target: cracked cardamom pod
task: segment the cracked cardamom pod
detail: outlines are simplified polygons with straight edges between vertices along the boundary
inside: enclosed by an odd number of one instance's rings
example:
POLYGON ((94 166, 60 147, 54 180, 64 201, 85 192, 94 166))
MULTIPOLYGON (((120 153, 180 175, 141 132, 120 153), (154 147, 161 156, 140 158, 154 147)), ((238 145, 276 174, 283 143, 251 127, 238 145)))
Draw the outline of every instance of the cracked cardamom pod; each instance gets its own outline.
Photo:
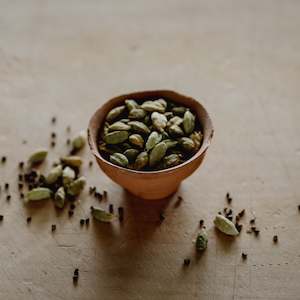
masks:
POLYGON ((78 156, 68 156, 61 158, 61 161, 62 163, 71 167, 80 167, 82 163, 82 161, 80 157, 78 156))
POLYGON ((143 148, 144 144, 144 140, 142 136, 138 134, 133 134, 129 136, 129 141, 131 144, 140 148, 143 148))
POLYGON ((153 126, 160 132, 162 132, 164 128, 165 128, 167 124, 167 120, 166 116, 162 114, 157 112, 153 112, 151 115, 151 118, 153 126))
POLYGON ((128 138, 128 132, 126 131, 114 131, 109 133, 104 136, 104 141, 108 144, 119 144, 127 140, 128 138))
POLYGON ((145 111, 152 112, 156 111, 162 113, 166 112, 165 111, 165 107, 159 102, 151 101, 145 101, 141 106, 141 108, 145 110, 145 111))
POLYGON ((63 180, 63 184, 65 187, 69 184, 74 180, 76 175, 74 170, 72 169, 68 166, 66 166, 63 170, 62 174, 63 180))
POLYGON ((139 121, 132 121, 128 122, 128 125, 130 125, 132 130, 136 132, 144 134, 148 134, 150 133, 150 129, 143 123, 139 121))
POLYGON ((191 134, 193 131, 195 127, 195 116, 188 110, 187 110, 184 115, 183 121, 183 125, 184 131, 186 134, 191 134))
POLYGON ((123 153, 127 158, 130 163, 133 163, 134 162, 136 158, 139 153, 140 152, 136 149, 131 149, 133 148, 129 149, 128 149, 123 153))
POLYGON ((52 194, 52 192, 50 189, 43 187, 37 187, 39 188, 35 188, 27 192, 26 197, 26 202, 33 201, 45 200, 51 198, 52 194))
POLYGON ((165 169, 166 168, 168 168, 178 165, 181 161, 180 155, 176 154, 171 154, 169 155, 165 157, 164 157, 163 161, 165 169))
POLYGON ((201 229, 197 236, 195 246, 196 246, 196 250, 198 251, 202 251, 206 249, 207 247, 208 241, 208 237, 206 231, 203 229, 201 229))
POLYGON ((128 164, 129 163, 127 158, 124 154, 120 153, 115 153, 111 155, 110 156, 110 162, 114 164, 122 167, 126 167, 128 164))
POLYGON ((126 131, 130 130, 131 128, 130 126, 120 121, 118 121, 109 126, 109 131, 121 131, 125 130, 126 131))
POLYGON ((192 139, 186 137, 182 137, 180 140, 180 144, 183 149, 188 152, 190 152, 195 151, 196 147, 195 144, 192 139))
POLYGON ((139 107, 138 103, 134 100, 130 99, 126 99, 128 100, 125 100, 125 104, 129 112, 133 109, 135 109, 139 107))
POLYGON ((182 129, 177 125, 173 125, 169 127, 168 130, 169 134, 173 137, 179 137, 184 135, 184 133, 182 129))
POLYGON ((31 165, 37 164, 42 162, 46 159, 48 152, 46 149, 42 149, 38 150, 31 154, 31 155, 28 160, 28 163, 31 165))
POLYGON ((123 104, 122 106, 118 106, 114 108, 107 114, 106 119, 109 122, 111 122, 117 118, 124 112, 126 107, 123 104))
POLYGON ((60 165, 57 166, 51 169, 47 177, 46 176, 46 181, 48 184, 52 184, 56 182, 62 174, 62 166, 60 165))
POLYGON ((134 165, 134 169, 139 170, 140 170, 147 166, 149 158, 148 155, 148 153, 144 151, 145 152, 141 152, 136 158, 134 165))
POLYGON ((162 135, 155 131, 153 131, 149 136, 146 143, 146 150, 149 151, 157 144, 162 140, 162 135))
POLYGON ((65 203, 65 191, 63 187, 60 187, 56 192, 54 196, 54 205, 59 208, 63 208, 65 203))
POLYGON ((73 149, 78 150, 82 149, 85 145, 86 141, 86 133, 83 129, 72 141, 72 143, 73 149))
POLYGON ((114 214, 107 212, 102 209, 98 208, 92 208, 91 213, 93 217, 97 220, 101 222, 106 222, 108 223, 114 220, 115 218, 114 214))
POLYGON ((72 196, 76 196, 79 195, 84 188, 86 183, 86 178, 83 176, 82 176, 77 179, 73 181, 69 184, 67 189, 67 193, 72 196))
POLYGON ((229 220, 223 216, 219 214, 215 217, 214 223, 217 228, 218 229, 222 232, 228 235, 230 235, 234 236, 239 234, 239 233, 234 224, 234 223, 229 220))
POLYGON ((128 118, 131 119, 141 119, 145 118, 146 114, 146 111, 143 109, 139 108, 136 108, 132 109, 129 113, 128 118))
POLYGON ((167 150, 167 148, 166 144, 162 141, 163 142, 158 143, 152 150, 150 154, 149 160, 149 164, 151 168, 152 167, 158 164, 162 159, 165 155, 167 150))
POLYGON ((200 148, 203 136, 201 132, 194 131, 190 136, 190 137, 193 141, 196 147, 196 149, 199 149, 200 148))

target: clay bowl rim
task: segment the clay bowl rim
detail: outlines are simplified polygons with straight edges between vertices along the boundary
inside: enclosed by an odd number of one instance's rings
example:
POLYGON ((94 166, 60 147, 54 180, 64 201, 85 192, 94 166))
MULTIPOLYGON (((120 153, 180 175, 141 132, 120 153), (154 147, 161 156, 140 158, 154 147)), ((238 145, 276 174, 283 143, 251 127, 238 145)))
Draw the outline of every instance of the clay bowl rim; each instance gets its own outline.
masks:
MULTIPOLYGON (((171 90, 147 90, 145 91, 138 91, 120 95, 115 97, 111 98, 104 103, 95 111, 90 119, 88 127, 88 142, 90 149, 92 153, 95 157, 111 167, 123 172, 129 173, 131 175, 153 175, 157 174, 161 175, 171 173, 185 167, 187 165, 198 158, 206 152, 211 143, 214 134, 214 130, 212 122, 210 117, 206 109, 200 102, 193 98, 179 93, 171 90), (204 118, 200 119, 200 122, 207 122, 206 131, 210 131, 206 140, 204 138, 200 148, 193 156, 186 161, 176 166, 169 168, 161 170, 149 171, 141 171, 129 169, 116 165, 110 162, 101 156, 97 146, 97 142, 91 135, 92 128, 95 121, 97 121, 97 123, 102 125, 103 121, 98 117, 98 113, 102 110, 104 106, 110 102, 114 102, 118 99, 123 98, 134 99, 134 95, 142 94, 140 93, 159 94, 161 93, 164 94, 166 93, 175 95, 186 98, 190 102, 196 102, 196 103, 204 113, 204 118)), ((179 101, 173 100, 175 102, 180 103, 179 101)), ((202 136, 205 137, 204 131, 202 136)), ((98 136, 98 131, 96 136, 98 136)))

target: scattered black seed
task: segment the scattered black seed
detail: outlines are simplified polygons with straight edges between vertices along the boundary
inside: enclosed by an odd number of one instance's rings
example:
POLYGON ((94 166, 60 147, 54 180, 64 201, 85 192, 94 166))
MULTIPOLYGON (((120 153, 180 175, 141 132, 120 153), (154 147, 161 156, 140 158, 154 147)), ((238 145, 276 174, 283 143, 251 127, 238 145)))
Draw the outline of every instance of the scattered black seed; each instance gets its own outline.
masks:
POLYGON ((69 210, 68 213, 69 217, 72 217, 74 213, 72 210, 69 210))
POLYGON ((89 167, 92 167, 93 165, 93 161, 89 161, 89 167))
POLYGON ((227 192, 226 194, 226 198, 227 200, 230 196, 229 192, 227 192))
POLYGON ((184 260, 184 266, 189 266, 190 264, 190 260, 191 259, 187 258, 185 259, 184 260))
POLYGON ((240 218, 238 214, 235 218, 236 220, 237 223, 240 219, 240 218))
POLYGON ((18 186, 19 190, 23 189, 23 183, 19 183, 18 186))
POLYGON ((159 216, 160 222, 163 222, 165 220, 165 216, 164 212, 160 212, 159 216))
POLYGON ((24 175, 20 174, 18 176, 19 181, 23 181, 23 176, 24 175))
POLYGON ((202 218, 199 222, 200 227, 203 227, 204 224, 204 220, 202 218))
POLYGON ((84 219, 80 219, 80 225, 83 226, 85 222, 85 220, 84 219))
POLYGON ((70 209, 73 210, 76 208, 76 205, 72 203, 70 206, 70 209))
POLYGON ((180 195, 179 197, 178 195, 177 200, 174 205, 175 208, 179 207, 181 203, 183 200, 183 199, 180 195))
POLYGON ((298 209, 300 212, 300 205, 298 205, 298 209))
POLYGON ((56 118, 54 115, 51 120, 52 124, 55 124, 57 119, 56 118))
POLYGON ((220 215, 222 215, 222 212, 220 211, 217 213, 220 215))
POLYGON ((226 218, 231 221, 233 220, 233 216, 231 215, 226 215, 226 218))
POLYGON ((241 224, 236 223, 235 226, 238 232, 241 232, 243 225, 241 224))
POLYGON ((56 225, 54 224, 52 224, 51 229, 51 230, 53 233, 56 229, 56 225))
POLYGON ((233 214, 233 213, 232 209, 226 209, 225 207, 224 211, 226 214, 226 216, 229 216, 233 214))
POLYGON ((276 243, 278 242, 278 237, 279 236, 275 235, 273 237, 273 242, 276 243))
POLYGON ((22 169, 23 169, 24 165, 24 162, 22 161, 20 162, 19 163, 19 168, 22 169))
POLYGON ((27 140, 22 140, 22 144, 27 144, 27 140))
POLYGON ((254 229, 255 236, 258 236, 260 232, 260 230, 256 229, 255 231, 254 229))
POLYGON ((95 193, 96 189, 96 187, 89 187, 89 194, 92 195, 95 193))
POLYGON ((3 163, 5 163, 7 159, 7 157, 6 156, 2 156, 1 161, 3 163))
POLYGON ((90 210, 93 211, 94 207, 92 206, 90 206, 90 210))
POLYGON ((5 190, 8 190, 9 188, 9 183, 5 183, 5 190))
POLYGON ((242 211, 238 213, 238 215, 241 219, 243 217, 245 213, 245 209, 242 210, 242 211))
POLYGON ((55 147, 56 145, 55 141, 51 141, 51 147, 55 147))
POLYGON ((78 280, 78 277, 80 276, 75 276, 74 274, 73 279, 73 283, 76 284, 77 284, 78 280))
POLYGON ((242 255, 242 259, 245 260, 247 259, 247 254, 243 252, 242 255))
POLYGON ((113 204, 110 204, 109 207, 109 212, 112 213, 114 212, 114 208, 113 204))
POLYGON ((104 200, 107 200, 107 196, 108 194, 106 190, 103 191, 103 196, 104 200))
POLYGON ((232 200, 232 198, 231 197, 227 198, 228 205, 229 204, 231 204, 232 200))
POLYGON ((103 196, 100 192, 95 192, 94 194, 95 198, 99 200, 100 201, 104 198, 104 194, 103 196))
POLYGON ((7 201, 10 201, 11 199, 11 195, 7 195, 6 198, 7 201))
POLYGON ((55 139, 56 137, 56 133, 54 132, 51 133, 51 138, 55 139))
POLYGON ((122 221, 123 221, 124 217, 124 208, 122 207, 118 207, 119 220, 122 221))
POLYGON ((89 224, 89 220, 90 222, 89 218, 86 218, 85 221, 85 223, 88 227, 89 224))
POLYGON ((24 193, 20 193, 20 198, 23 199, 24 197, 24 193))
POLYGON ((3 215, 0 215, 0 221, 3 221, 4 217, 3 215))
POLYGON ((255 224, 255 218, 254 218, 250 220, 250 224, 255 224))
POLYGON ((79 276, 79 269, 77 267, 74 271, 74 276, 79 276))
POLYGON ((26 223, 30 223, 32 219, 33 218, 29 216, 29 218, 28 216, 26 221, 28 222, 26 223))
POLYGON ((69 145, 70 145, 71 141, 69 138, 66 140, 66 144, 69 145))

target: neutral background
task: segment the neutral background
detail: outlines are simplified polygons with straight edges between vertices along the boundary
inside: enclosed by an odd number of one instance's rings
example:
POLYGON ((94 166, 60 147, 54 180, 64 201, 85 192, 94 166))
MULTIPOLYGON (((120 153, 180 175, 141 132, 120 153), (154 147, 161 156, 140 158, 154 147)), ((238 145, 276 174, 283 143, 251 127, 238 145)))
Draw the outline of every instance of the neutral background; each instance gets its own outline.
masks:
POLYGON ((12 200, 7 204, 3 191, 0 201, 0 213, 5 216, 0 228, 0 299, 75 299, 131 299, 300 299, 300 213, 297 208, 300 203, 300 121, 300 33, 300 2, 291 0, 235 1, 228 0, 206 1, 50 1, 30 0, 26 1, 2 0, 0 4, 0 154, 9 156, 6 165, 0 167, 1 186, 6 181, 11 183, 12 200), (87 166, 90 155, 87 147, 83 154, 86 158, 83 172, 88 178, 89 184, 108 191, 110 201, 98 205, 105 208, 111 203, 125 206, 125 220, 122 227, 117 221, 111 226, 93 223, 87 228, 79 228, 79 218, 89 216, 89 206, 98 204, 85 192, 81 197, 73 218, 69 219, 66 210, 58 215, 50 202, 33 207, 25 207, 19 198, 16 185, 17 164, 39 146, 49 147, 51 130, 57 133, 57 147, 51 151, 46 165, 46 170, 55 158, 66 153, 66 126, 71 125, 73 133, 87 127, 89 116, 108 98, 131 91, 159 88, 173 89, 199 99, 211 114, 215 128, 215 137, 202 167, 184 183, 178 193, 185 199, 179 208, 173 208, 177 195, 168 201, 146 202, 133 198, 103 175, 95 164, 90 171, 87 166), (212 221, 216 213, 226 205, 225 195, 228 190, 233 196, 232 208, 236 211, 246 208, 243 233, 235 239, 225 237, 214 230, 212 221), (193 241, 196 235, 200 218, 205 220, 209 236, 209 247, 202 256, 195 256, 193 241), (259 239, 246 233, 247 224, 254 215, 257 219, 257 225, 261 231, 259 239), (81 271, 77 288, 73 286, 72 277, 75 267, 81 271), (165 207, 166 219, 160 226, 157 213, 165 207), (185 257, 191 257, 191 265, 187 268, 181 267, 185 257), (53 127, 49 121, 53 115, 57 115, 57 124, 53 127), (248 253, 248 261, 241 261, 241 251, 248 253), (278 233, 279 243, 274 245, 271 238, 278 233), (28 226, 25 219, 30 214, 33 222, 28 226), (57 223, 57 231, 51 235, 51 226, 57 223))

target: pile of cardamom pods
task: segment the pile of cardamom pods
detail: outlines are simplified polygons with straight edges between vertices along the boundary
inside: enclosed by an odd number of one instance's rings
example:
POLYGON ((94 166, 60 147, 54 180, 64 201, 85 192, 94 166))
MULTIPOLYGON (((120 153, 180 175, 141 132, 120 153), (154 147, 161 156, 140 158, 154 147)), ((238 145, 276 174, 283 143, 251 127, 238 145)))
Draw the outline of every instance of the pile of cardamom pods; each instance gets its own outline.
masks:
POLYGON ((197 152, 201 145, 202 140, 202 136, 200 124, 195 115, 189 108, 185 107, 164 99, 150 100, 139 102, 132 99, 126 99, 123 104, 114 108, 106 115, 106 120, 99 136, 99 150, 102 156, 114 164, 123 167, 136 170, 148 171, 166 169, 177 165, 187 160, 197 152))

